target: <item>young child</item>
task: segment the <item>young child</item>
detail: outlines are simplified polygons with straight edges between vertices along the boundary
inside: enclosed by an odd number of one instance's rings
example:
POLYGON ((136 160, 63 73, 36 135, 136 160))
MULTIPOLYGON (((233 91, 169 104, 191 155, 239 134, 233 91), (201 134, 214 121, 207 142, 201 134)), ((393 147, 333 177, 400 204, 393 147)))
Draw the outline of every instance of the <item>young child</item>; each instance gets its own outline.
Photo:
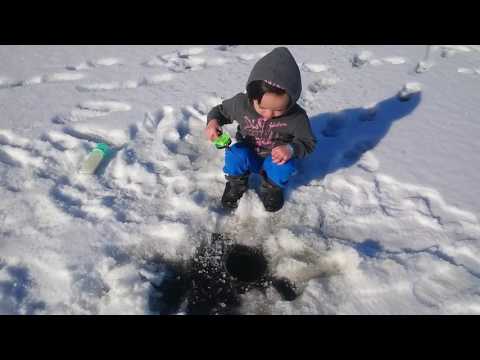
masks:
POLYGON ((304 157, 314 150, 316 143, 307 114, 297 103, 302 90, 300 70, 293 56, 286 47, 278 47, 256 62, 247 81, 246 94, 240 93, 213 108, 207 117, 206 137, 213 142, 222 132, 221 126, 235 122, 239 123, 236 136, 237 142, 226 150, 224 171, 227 182, 222 198, 222 204, 225 208, 234 209, 248 187, 248 178, 251 172, 259 174, 262 178, 259 195, 267 211, 274 212, 280 210, 284 204, 283 192, 290 178, 296 171, 296 160, 304 157))

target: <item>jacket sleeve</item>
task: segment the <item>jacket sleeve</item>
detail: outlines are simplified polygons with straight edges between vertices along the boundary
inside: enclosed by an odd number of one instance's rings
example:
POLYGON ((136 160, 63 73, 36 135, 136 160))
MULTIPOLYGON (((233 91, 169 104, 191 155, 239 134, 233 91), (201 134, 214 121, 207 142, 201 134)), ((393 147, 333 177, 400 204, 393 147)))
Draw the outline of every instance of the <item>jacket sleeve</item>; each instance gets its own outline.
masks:
POLYGON ((240 93, 233 97, 224 101, 220 104, 214 107, 210 111, 207 116, 207 124, 213 119, 218 119, 220 126, 233 123, 233 120, 237 119, 239 115, 238 113, 239 109, 239 103, 243 100, 244 94, 240 93))
POLYGON ((297 126, 295 127, 294 134, 294 138, 292 144, 291 144, 294 150, 294 155, 298 158, 303 158, 314 151, 317 141, 316 137, 313 134, 309 118, 306 114, 302 114, 302 115, 298 117, 296 122, 297 126))

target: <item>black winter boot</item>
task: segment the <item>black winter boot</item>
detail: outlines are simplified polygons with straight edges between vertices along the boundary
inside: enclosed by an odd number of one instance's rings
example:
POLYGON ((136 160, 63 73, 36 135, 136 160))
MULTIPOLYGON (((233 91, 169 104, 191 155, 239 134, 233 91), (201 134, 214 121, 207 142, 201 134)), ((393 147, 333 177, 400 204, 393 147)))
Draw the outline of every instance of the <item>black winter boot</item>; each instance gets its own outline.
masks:
POLYGON ((234 209, 238 206, 237 202, 243 195, 248 188, 248 182, 249 174, 241 176, 232 176, 224 175, 227 180, 226 186, 221 200, 223 207, 229 209, 234 209))
POLYGON ((261 184, 259 190, 259 194, 260 198, 264 205, 266 211, 273 212, 279 211, 283 206, 284 204, 283 189, 272 183, 268 181, 265 173, 261 173, 261 184))

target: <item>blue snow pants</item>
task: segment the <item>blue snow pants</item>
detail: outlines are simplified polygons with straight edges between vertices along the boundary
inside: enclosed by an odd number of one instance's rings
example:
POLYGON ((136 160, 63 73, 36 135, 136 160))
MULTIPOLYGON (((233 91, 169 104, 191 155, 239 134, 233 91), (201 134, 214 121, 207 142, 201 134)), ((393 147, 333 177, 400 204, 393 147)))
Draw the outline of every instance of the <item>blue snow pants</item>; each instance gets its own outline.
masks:
POLYGON ((226 149, 225 154, 225 159, 224 174, 232 176, 241 176, 251 172, 258 174, 263 168, 269 180, 281 188, 285 188, 288 184, 289 178, 297 172, 297 168, 295 159, 291 159, 282 165, 278 165, 273 162, 271 154, 266 159, 259 156, 250 148, 245 144, 237 143, 226 149))

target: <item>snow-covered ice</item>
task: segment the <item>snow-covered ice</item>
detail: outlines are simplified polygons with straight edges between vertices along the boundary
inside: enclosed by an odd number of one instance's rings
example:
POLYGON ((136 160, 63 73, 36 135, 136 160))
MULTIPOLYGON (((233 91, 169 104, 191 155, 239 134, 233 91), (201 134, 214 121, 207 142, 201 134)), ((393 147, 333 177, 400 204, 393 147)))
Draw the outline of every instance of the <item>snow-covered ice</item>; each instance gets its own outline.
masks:
MULTIPOLYGON (((480 53, 477 45, 433 45, 426 54, 426 46, 289 46, 302 70, 303 92, 299 102, 306 109, 319 142, 314 154, 301 162, 300 171, 287 191, 285 207, 277 214, 266 213, 254 189, 259 180, 255 176, 234 215, 223 216, 218 203, 224 188, 223 155, 203 138, 206 116, 211 107, 243 90, 253 63, 275 46, 224 45, 192 46, 87 46, 0 46, 0 280, 0 314, 155 314, 162 310, 152 306, 153 286, 161 285, 165 278, 165 263, 189 260, 200 243, 214 232, 225 232, 242 244, 263 247, 274 274, 294 280, 303 292, 294 302, 285 301, 271 288, 264 295, 254 292, 243 295, 242 314, 480 314, 480 172, 480 121, 480 53), (93 177, 77 173, 83 160, 98 141, 112 144, 112 152, 93 177), (428 71, 416 72, 417 63, 428 61, 428 71), (56 63, 48 65, 54 52, 56 63)), ((224 128, 234 135, 235 124, 224 128)))

